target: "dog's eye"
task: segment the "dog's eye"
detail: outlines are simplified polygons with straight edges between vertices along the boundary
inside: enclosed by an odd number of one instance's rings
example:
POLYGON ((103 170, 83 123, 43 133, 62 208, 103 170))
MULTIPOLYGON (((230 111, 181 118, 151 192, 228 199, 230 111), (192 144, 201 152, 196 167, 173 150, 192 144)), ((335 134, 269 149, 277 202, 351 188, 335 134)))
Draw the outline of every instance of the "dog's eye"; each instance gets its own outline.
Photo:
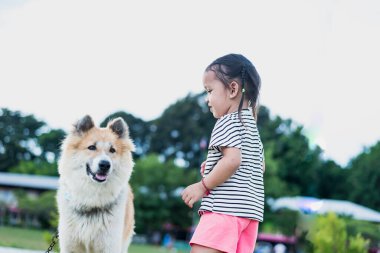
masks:
POLYGON ((89 148, 87 149, 92 150, 96 150, 96 146, 95 145, 91 145, 87 147, 89 148))
POLYGON ((109 152, 114 153, 117 151, 112 147, 111 147, 109 151, 109 152))

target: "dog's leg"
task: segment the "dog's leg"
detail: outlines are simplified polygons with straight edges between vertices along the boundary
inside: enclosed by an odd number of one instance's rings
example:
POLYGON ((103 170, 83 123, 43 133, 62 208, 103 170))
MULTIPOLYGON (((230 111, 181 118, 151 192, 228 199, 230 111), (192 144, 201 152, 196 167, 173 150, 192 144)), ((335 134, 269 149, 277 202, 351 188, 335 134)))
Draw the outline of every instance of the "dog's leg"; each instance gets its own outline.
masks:
MULTIPOLYGON (((71 246, 64 238, 60 237, 59 240, 60 241, 59 245, 60 249, 60 253, 73 253, 77 252, 75 250, 76 246, 75 248, 72 243, 71 246)), ((81 252, 83 252, 82 250, 81 252)))
POLYGON ((99 237, 93 244, 92 251, 89 252, 93 253, 121 253, 121 244, 119 238, 108 235, 107 235, 100 239, 99 237))
POLYGON ((61 233, 63 234, 59 236, 59 239, 60 253, 82 253, 87 252, 83 246, 77 244, 77 243, 70 240, 66 237, 64 233, 61 233))
POLYGON ((64 232, 68 229, 62 224, 65 224, 63 220, 62 216, 60 216, 58 229, 59 233, 59 241, 60 253, 71 253, 70 249, 69 245, 70 247, 69 239, 66 232, 64 232))
POLYGON ((78 238, 77 233, 73 232, 73 227, 70 226, 68 221, 64 215, 61 215, 59 221, 58 229, 59 233, 59 239, 60 253, 84 253, 88 252, 85 247, 84 244, 79 241, 78 242, 78 238))
POLYGON ((125 207, 124 221, 123 242, 122 251, 123 253, 128 252, 128 249, 133 237, 135 224, 134 216, 133 193, 131 188, 129 184, 128 186, 127 193, 127 199, 125 207))

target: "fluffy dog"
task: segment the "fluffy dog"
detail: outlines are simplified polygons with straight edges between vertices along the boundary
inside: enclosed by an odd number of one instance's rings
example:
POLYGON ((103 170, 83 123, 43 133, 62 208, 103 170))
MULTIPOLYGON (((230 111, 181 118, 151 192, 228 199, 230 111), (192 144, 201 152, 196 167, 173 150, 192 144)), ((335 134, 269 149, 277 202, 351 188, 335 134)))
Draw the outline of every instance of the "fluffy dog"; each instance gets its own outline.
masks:
POLYGON ((129 183, 133 166, 132 153, 135 147, 129 136, 128 126, 122 118, 118 118, 108 123, 107 127, 103 128, 95 127, 93 121, 90 116, 86 116, 75 124, 73 129, 64 140, 58 167, 60 176, 57 194, 57 201, 59 213, 59 223, 58 228, 61 253, 126 253, 134 233, 134 218, 133 195, 129 183))

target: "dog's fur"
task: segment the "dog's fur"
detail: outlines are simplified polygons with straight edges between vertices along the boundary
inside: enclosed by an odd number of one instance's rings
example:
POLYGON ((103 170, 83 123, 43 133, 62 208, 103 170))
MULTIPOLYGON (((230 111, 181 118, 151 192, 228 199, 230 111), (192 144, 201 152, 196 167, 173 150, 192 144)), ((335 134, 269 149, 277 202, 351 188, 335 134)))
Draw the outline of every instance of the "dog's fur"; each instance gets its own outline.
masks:
POLYGON ((134 146, 130 138, 127 125, 122 118, 118 118, 108 123, 107 127, 103 128, 95 127, 93 121, 90 116, 86 116, 75 124, 73 129, 64 140, 58 168, 60 176, 57 197, 57 201, 59 213, 59 224, 58 228, 61 253, 121 253, 127 252, 133 234, 134 224, 134 218, 133 195, 129 183, 133 165, 132 154, 134 146))

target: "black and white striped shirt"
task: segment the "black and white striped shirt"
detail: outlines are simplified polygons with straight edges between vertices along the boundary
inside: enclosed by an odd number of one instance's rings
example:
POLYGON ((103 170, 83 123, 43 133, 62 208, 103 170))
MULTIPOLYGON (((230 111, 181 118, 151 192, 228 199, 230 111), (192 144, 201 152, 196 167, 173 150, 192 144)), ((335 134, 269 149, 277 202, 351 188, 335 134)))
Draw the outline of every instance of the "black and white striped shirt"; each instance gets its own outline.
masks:
POLYGON ((237 170, 227 181, 211 190, 211 193, 207 196, 203 197, 199 211, 200 215, 203 211, 207 211, 219 213, 263 221, 264 205, 264 191, 263 174, 264 152, 263 147, 254 117, 251 109, 243 109, 241 112, 242 124, 238 116, 238 112, 228 114, 218 119, 212 132, 209 147, 204 174, 206 177, 222 157, 222 155, 220 147, 233 147, 241 149, 241 165, 237 170))

